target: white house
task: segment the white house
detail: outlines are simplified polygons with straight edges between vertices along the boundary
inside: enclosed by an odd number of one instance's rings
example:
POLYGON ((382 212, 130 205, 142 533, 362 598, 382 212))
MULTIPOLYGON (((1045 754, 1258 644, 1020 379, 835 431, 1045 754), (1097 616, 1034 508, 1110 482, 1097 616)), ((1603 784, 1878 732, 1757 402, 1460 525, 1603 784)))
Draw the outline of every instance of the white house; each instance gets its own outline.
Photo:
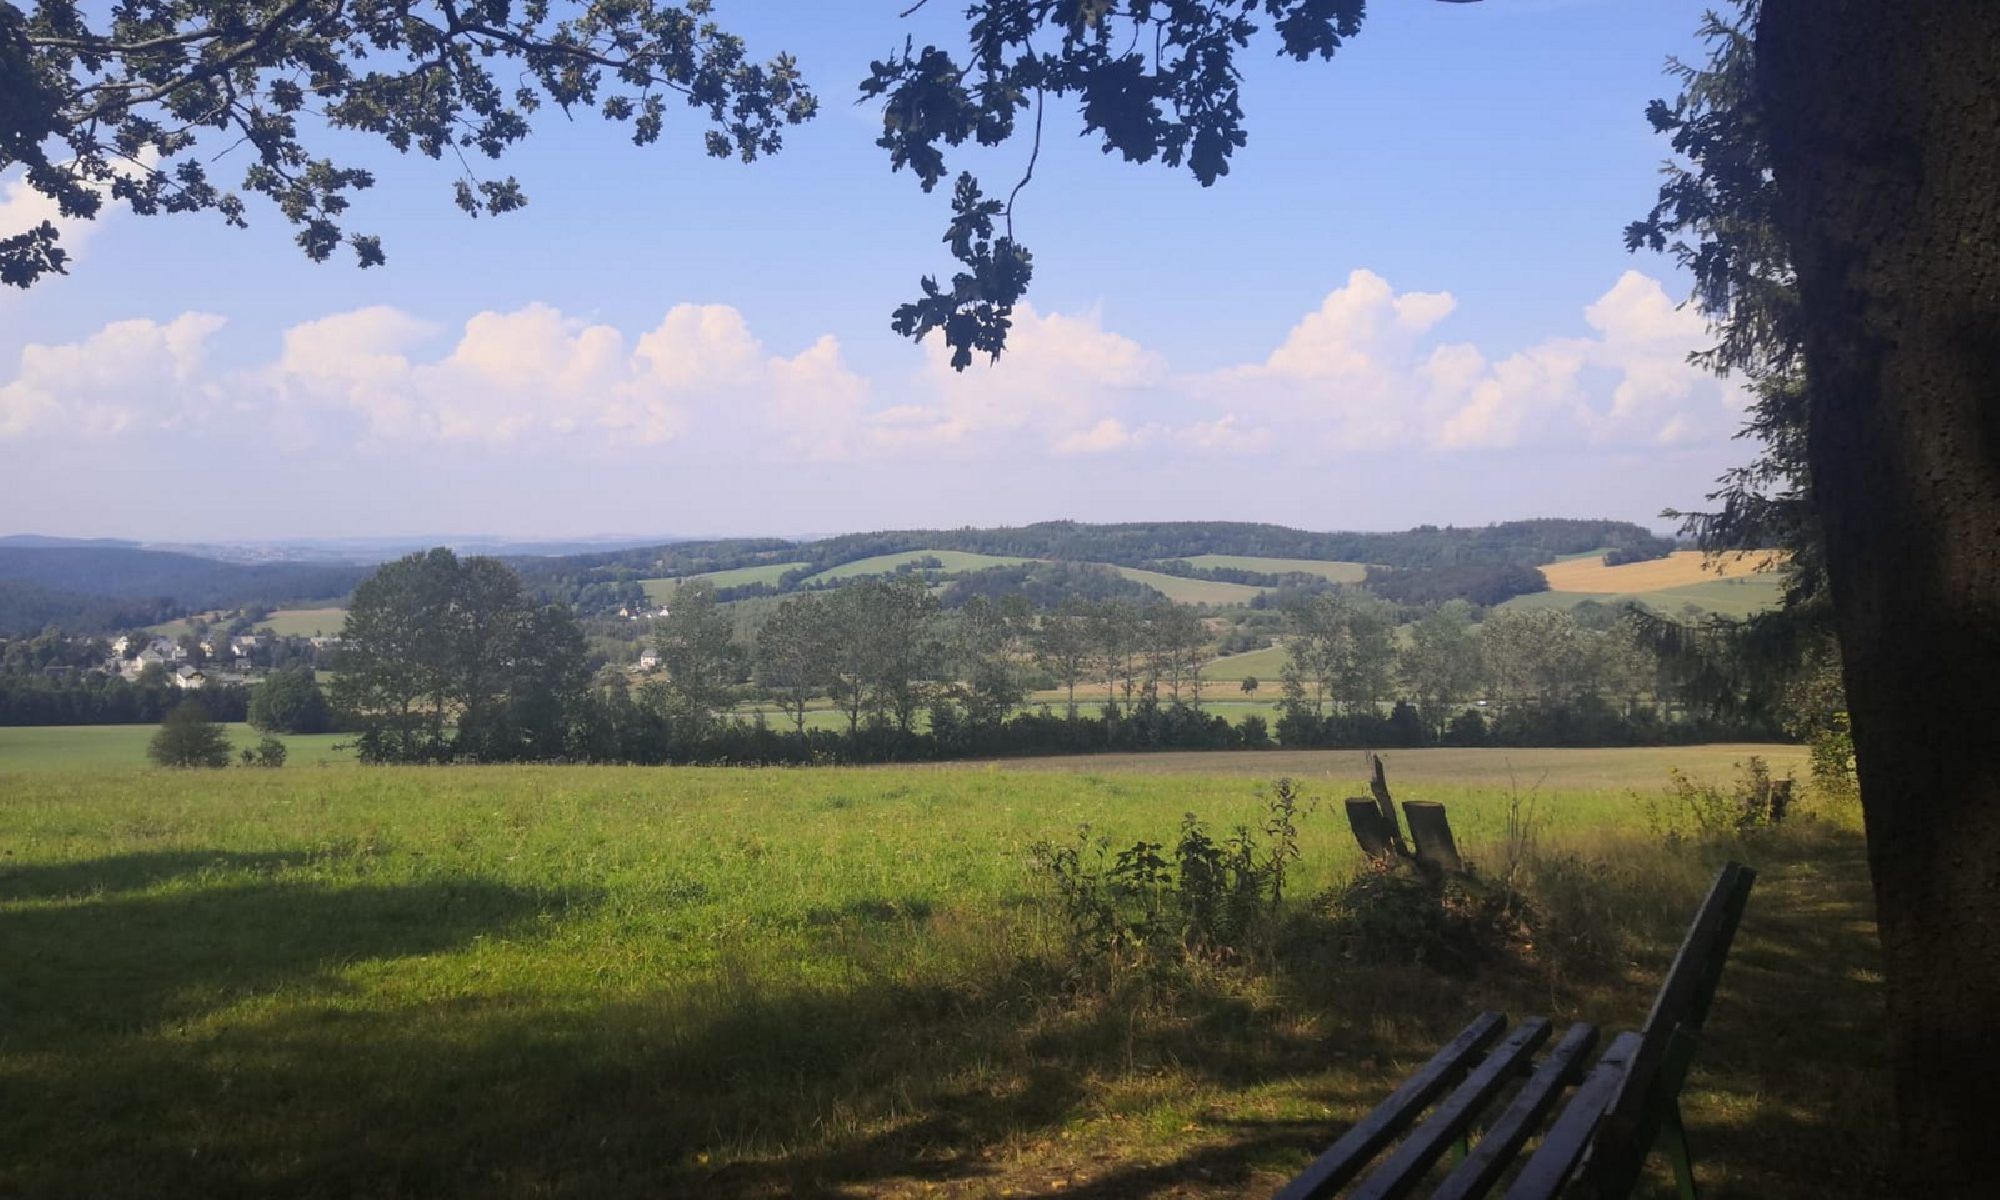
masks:
POLYGON ((174 682, 177 687, 187 690, 196 690, 202 688, 208 682, 205 674, 196 668, 188 666, 183 666, 175 672, 174 682))
POLYGON ((650 671, 658 668, 660 661, 657 651, 649 649, 643 652, 638 661, 638 668, 643 671, 650 671))

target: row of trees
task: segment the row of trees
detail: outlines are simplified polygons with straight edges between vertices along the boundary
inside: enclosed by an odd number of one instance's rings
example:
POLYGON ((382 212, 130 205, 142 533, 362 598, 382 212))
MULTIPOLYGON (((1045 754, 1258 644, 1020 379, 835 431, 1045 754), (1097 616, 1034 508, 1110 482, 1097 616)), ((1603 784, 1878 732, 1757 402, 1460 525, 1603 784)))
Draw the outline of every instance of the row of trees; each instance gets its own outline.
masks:
POLYGON ((1286 717, 1296 721, 1374 711, 1393 701, 1411 702, 1433 733, 1441 734, 1470 701, 1483 700, 1496 711, 1571 706, 1589 696, 1631 714, 1646 701, 1661 702, 1676 690, 1675 682, 1643 643, 1630 619, 1614 610, 1605 610, 1595 628, 1560 610, 1540 609, 1494 612, 1475 625, 1472 606, 1458 600, 1440 606, 1409 625, 1406 639, 1399 641, 1394 610, 1362 593, 1339 590, 1320 594, 1292 611, 1283 680, 1286 717))
MULTIPOLYGON (((623 672, 605 671, 596 686, 584 635, 567 607, 534 603, 505 564, 436 550, 388 565, 356 590, 329 712, 308 672, 280 672, 260 688, 251 716, 261 727, 303 733, 336 719, 354 723, 364 760, 404 762, 555 760, 682 761, 757 757, 846 759, 977 752, 1267 744, 1264 729, 1238 730, 1200 713, 1217 637, 1207 621, 1185 605, 1070 601, 1039 616, 1022 596, 974 597, 952 611, 918 577, 876 577, 783 600, 749 636, 703 580, 681 586, 654 634, 658 673, 634 690, 623 672), (779 751, 738 714, 745 703, 774 706, 794 742, 779 751), (1037 687, 1059 691, 1061 734, 1044 718, 1009 726, 1037 687), (809 714, 830 706, 840 729, 808 739, 809 714)), ((1423 744, 1432 742, 1672 740, 1658 704, 1674 684, 1614 609, 1589 624, 1558 610, 1490 613, 1482 623, 1463 601, 1441 605, 1400 631, 1400 611, 1355 588, 1311 592, 1286 617, 1280 742, 1288 745, 1423 744)))

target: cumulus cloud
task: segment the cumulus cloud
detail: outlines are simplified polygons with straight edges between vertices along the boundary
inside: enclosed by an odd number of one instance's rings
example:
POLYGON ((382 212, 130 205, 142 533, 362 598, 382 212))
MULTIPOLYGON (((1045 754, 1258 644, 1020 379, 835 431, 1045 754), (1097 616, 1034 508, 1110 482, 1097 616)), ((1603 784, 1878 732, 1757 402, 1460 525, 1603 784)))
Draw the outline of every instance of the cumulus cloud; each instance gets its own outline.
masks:
POLYGON ((855 372, 830 334, 789 355, 767 349, 735 307, 679 304, 636 335, 541 304, 476 314, 453 328, 386 305, 333 314, 286 329, 273 356, 236 372, 211 372, 205 354, 223 319, 193 312, 167 323, 118 321, 74 344, 26 346, 13 379, 0 374, 0 437, 56 430, 98 435, 192 423, 226 411, 233 426, 268 420, 282 447, 351 443, 460 445, 493 453, 634 453, 700 435, 699 447, 736 458, 832 462, 926 458, 998 463, 1071 456, 1308 456, 1319 462, 1354 453, 1487 451, 1521 447, 1645 447, 1721 441, 1739 424, 1742 396, 1685 361, 1706 340, 1701 318, 1675 305, 1657 280, 1629 271, 1580 311, 1576 327, 1497 355, 1447 335, 1460 303, 1448 292, 1398 291, 1378 273, 1356 269, 1255 361, 1200 375, 1174 373, 1167 357, 1106 326, 1101 314, 1017 311, 1009 349, 998 363, 953 372, 943 345, 929 341, 912 376, 871 380, 855 372))
POLYGON ((881 449, 917 445, 985 450, 1014 437, 1056 453, 1094 453, 1129 443, 1131 437, 1119 415, 1130 405, 1133 394, 1157 385, 1165 375, 1165 362, 1130 338, 1104 329, 1099 313, 1043 315, 1027 304, 1016 309, 1007 350, 996 364, 978 360, 964 372, 952 370, 949 350, 936 335, 925 341, 922 388, 929 400, 880 413, 868 442, 881 449))
MULTIPOLYGON (((832 412, 856 404, 866 386, 842 364, 837 343, 828 337, 795 358, 767 356, 738 311, 727 306, 677 305, 653 328, 630 342, 616 327, 577 320, 548 305, 533 304, 511 313, 482 312, 466 322, 449 352, 428 361, 410 356, 411 348, 435 336, 434 326, 395 309, 370 308, 310 322, 287 331, 283 354, 266 376, 275 391, 292 403, 350 410, 375 438, 508 444, 547 439, 588 438, 603 446, 657 446, 686 431, 694 408, 727 400, 762 399, 775 422, 808 415, 808 399, 829 398, 832 412)), ((790 440, 803 454, 839 428, 798 429, 790 440)))
POLYGON ((1449 292, 1398 292, 1371 271, 1357 270, 1314 311, 1302 318, 1263 361, 1216 373, 1196 384, 1213 401, 1255 414, 1335 452, 1419 447, 1442 450, 1497 449, 1529 444, 1664 445, 1724 436, 1733 428, 1743 402, 1736 390, 1686 362, 1688 354, 1706 344, 1701 317, 1672 303, 1658 281, 1631 270, 1582 313, 1591 336, 1555 336, 1492 360, 1474 344, 1435 342, 1427 336, 1457 309, 1449 292))
POLYGON ((31 344, 22 349, 14 378, 0 386, 0 436, 17 436, 32 432, 63 432, 92 437, 118 434, 133 429, 177 424, 211 406, 217 391, 202 375, 207 341, 226 324, 222 316, 189 312, 165 324, 142 319, 113 322, 82 341, 55 345, 31 344))

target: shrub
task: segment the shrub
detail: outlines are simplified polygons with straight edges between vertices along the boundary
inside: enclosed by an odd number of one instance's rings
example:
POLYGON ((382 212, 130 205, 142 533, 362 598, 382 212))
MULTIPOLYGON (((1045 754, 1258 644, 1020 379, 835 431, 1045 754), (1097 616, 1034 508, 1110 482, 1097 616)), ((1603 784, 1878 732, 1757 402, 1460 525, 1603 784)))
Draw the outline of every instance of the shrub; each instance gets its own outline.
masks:
POLYGON ((240 751, 241 765, 269 768, 283 767, 288 755, 288 750, 284 743, 275 737, 264 736, 255 748, 245 747, 240 751))
POLYGON ((230 746, 226 730, 212 721, 199 700, 188 698, 170 712, 149 744, 148 755, 157 764, 164 767, 225 767, 229 764, 230 746))
POLYGON ((1510 884, 1481 877, 1469 869, 1463 875, 1429 871, 1397 857, 1370 860, 1346 886, 1321 895, 1317 907, 1330 919, 1346 956, 1361 963, 1417 965, 1452 975, 1469 975, 1488 962, 1523 952, 1534 945, 1528 899, 1510 884))
POLYGON ((1808 741, 1811 783, 1815 797, 1821 804, 1836 808, 1853 808, 1860 800, 1853 742, 1847 714, 1841 711, 1812 733, 1808 741))
POLYGON ((1691 779, 1677 769, 1670 769, 1670 790, 1663 796, 1648 796, 1644 802, 1650 830, 1672 846, 1685 841, 1720 841, 1747 834, 1775 823, 1772 799, 1774 780, 1764 759, 1754 756, 1737 765, 1738 779, 1728 790, 1691 779))
POLYGON ((1193 813, 1185 815, 1169 858, 1165 843, 1141 840, 1114 854, 1108 839, 1094 836, 1085 824, 1070 843, 1036 842, 1030 850, 1035 869, 1048 880, 1072 940, 1091 960, 1130 959, 1159 963, 1190 953, 1242 955, 1254 945, 1283 900, 1288 867, 1299 857, 1297 819, 1307 808, 1289 778, 1275 783, 1261 830, 1240 825, 1219 840, 1193 813))

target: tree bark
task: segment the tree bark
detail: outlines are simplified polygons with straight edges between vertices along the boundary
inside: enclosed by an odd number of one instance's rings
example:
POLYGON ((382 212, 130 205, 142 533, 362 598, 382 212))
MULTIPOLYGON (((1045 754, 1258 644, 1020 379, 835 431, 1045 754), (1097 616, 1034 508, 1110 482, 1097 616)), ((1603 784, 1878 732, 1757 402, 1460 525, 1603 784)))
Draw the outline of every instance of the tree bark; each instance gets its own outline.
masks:
POLYGON ((1993 1098, 2000 1083, 2000 3, 1987 0, 1764 0, 1755 48, 1785 231, 1800 279, 1810 385, 1809 454, 1825 530, 1887 974, 1888 1028, 1897 1095, 1902 1180, 1911 1195, 1990 1195, 1993 1098))

